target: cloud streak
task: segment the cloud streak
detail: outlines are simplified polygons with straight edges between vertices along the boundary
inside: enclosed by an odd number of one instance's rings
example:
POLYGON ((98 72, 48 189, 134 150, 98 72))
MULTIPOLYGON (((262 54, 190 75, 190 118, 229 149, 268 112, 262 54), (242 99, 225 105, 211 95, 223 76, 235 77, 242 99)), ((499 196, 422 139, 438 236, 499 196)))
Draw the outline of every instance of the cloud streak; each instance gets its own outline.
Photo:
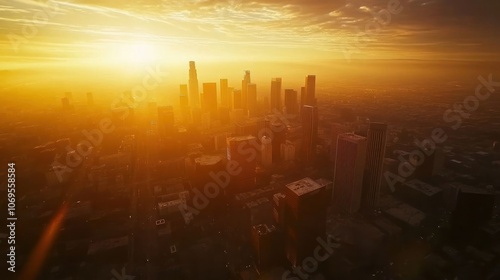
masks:
MULTIPOLYGON (((50 19, 37 37, 32 39, 23 51, 34 55, 44 43, 55 42, 64 49, 73 49, 76 56, 84 45, 90 49, 104 47, 110 42, 125 44, 130 41, 147 41, 166 49, 182 51, 188 56, 197 53, 203 49, 208 53, 229 54, 235 57, 249 53, 265 58, 277 56, 286 59, 294 48, 302 56, 333 58, 342 57, 342 48, 356 39, 357 31, 365 29, 366 24, 373 20, 373 13, 387 7, 389 0, 333 0, 329 1, 311 0, 258 0, 254 1, 220 0, 192 0, 188 1, 172 0, 113 1, 107 0, 80 0, 75 2, 57 1, 60 8, 57 15, 50 19)), ((370 48, 365 49, 366 57, 403 58, 397 56, 413 54, 411 58, 427 58, 430 52, 433 57, 454 58, 459 54, 465 53, 472 57, 495 59, 495 51, 500 45, 500 37, 496 36, 500 21, 496 14, 500 9, 500 1, 431 0, 401 0, 403 11, 391 20, 391 24, 369 39, 370 48)), ((9 45, 6 35, 30 23, 30 15, 45 5, 33 1, 16 0, 0 2, 0 44, 9 45)), ((48 56, 53 49, 48 49, 39 55, 48 56)), ((0 56, 12 55, 0 51, 0 56)), ((26 54, 21 52, 20 57, 26 54)))

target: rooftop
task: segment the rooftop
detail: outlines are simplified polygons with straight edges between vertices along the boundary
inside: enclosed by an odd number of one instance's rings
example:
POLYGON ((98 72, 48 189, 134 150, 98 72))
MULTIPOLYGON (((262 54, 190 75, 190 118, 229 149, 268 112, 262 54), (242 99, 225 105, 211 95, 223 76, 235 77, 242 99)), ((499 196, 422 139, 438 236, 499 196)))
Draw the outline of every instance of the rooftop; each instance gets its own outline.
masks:
POLYGON ((404 203, 402 203, 397 206, 386 210, 384 212, 393 217, 413 227, 418 227, 421 223, 426 217, 425 213, 404 203))
POLYGON ((427 196, 433 196, 442 191, 440 188, 430 185, 419 180, 412 180, 406 183, 405 184, 405 185, 426 195, 427 196))
POLYGON ((342 139, 353 142, 366 141, 366 137, 362 136, 352 133, 344 133, 339 135, 339 139, 342 139))
POLYGON ((222 161, 222 157, 218 156, 213 156, 205 155, 195 159, 195 163, 199 165, 208 166, 216 165, 222 161))
POLYGON ((229 137, 227 138, 227 142, 236 142, 249 141, 257 139, 253 136, 249 135, 245 136, 243 136, 229 137))
POLYGON ((320 185, 320 184, 308 177, 305 178, 286 185, 287 188, 293 192, 298 196, 302 196, 303 195, 320 189, 325 186, 320 185))

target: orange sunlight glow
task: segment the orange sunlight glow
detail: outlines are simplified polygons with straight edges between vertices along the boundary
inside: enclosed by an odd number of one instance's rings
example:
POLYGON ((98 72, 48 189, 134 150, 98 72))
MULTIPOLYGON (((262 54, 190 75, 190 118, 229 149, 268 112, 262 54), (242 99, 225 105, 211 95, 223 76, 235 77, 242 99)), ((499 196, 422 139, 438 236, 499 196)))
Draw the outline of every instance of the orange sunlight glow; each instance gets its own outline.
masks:
POLYGON ((28 260, 26 265, 23 270, 19 279, 22 280, 32 280, 36 279, 51 249, 53 244, 57 237, 62 223, 67 212, 68 205, 64 204, 57 213, 52 220, 46 229, 36 246, 28 260))

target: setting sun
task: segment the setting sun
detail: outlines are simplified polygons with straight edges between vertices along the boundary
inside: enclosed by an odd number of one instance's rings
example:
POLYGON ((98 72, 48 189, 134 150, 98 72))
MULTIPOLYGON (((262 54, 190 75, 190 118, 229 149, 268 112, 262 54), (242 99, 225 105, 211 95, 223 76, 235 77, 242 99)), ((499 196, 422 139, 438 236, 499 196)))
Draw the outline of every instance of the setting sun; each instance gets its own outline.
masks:
POLYGON ((0 0, 0 206, 4 219, 0 229, 1 279, 38 280, 84 279, 141 280, 287 280, 322 279, 379 280, 500 279, 500 93, 500 0, 251 0, 0 0))
POLYGON ((115 49, 114 47, 111 51, 115 53, 114 57, 121 62, 132 64, 146 64, 158 59, 159 55, 156 47, 149 43, 143 42, 135 42, 131 44, 117 45, 115 49))

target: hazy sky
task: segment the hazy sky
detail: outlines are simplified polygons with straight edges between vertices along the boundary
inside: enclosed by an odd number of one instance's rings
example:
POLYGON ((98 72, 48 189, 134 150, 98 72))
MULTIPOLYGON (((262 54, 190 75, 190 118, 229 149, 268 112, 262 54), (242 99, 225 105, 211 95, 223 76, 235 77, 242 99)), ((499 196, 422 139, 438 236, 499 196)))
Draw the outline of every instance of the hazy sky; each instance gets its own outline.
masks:
POLYGON ((0 0, 0 47, 1 70, 59 64, 104 64, 143 63, 161 59, 176 61, 201 60, 270 60, 285 61, 317 59, 344 59, 349 52, 352 59, 372 58, 478 60, 500 60, 500 0, 346 0, 257 0, 253 1, 219 0, 84 0, 62 1, 0 0), (387 18, 388 8, 391 4, 393 13, 387 18), (381 11, 383 16, 377 20, 374 14, 381 11), (372 34, 366 36, 367 25, 372 34))

